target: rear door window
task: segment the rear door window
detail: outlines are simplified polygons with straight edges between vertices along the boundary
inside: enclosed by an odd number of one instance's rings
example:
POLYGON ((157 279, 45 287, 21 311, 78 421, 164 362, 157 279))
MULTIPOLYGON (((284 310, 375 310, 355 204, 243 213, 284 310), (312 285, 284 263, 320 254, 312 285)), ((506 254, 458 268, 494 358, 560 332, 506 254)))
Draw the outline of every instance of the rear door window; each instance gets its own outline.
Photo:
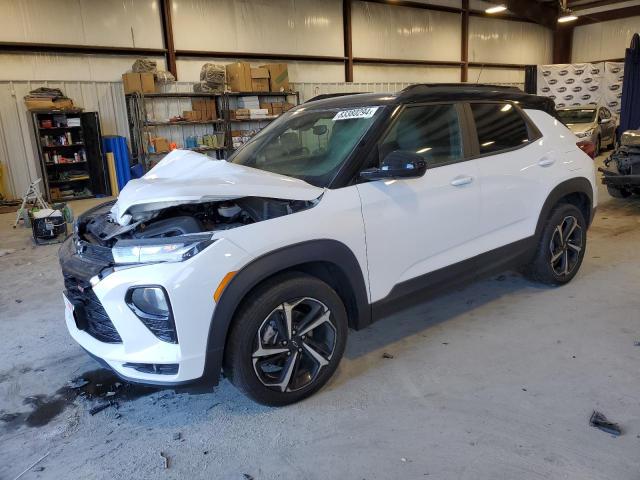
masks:
POLYGON ((529 135, 526 122, 518 110, 512 105, 508 103, 471 103, 470 106, 475 123, 479 146, 479 151, 481 155, 494 153, 519 147, 529 142, 529 135))

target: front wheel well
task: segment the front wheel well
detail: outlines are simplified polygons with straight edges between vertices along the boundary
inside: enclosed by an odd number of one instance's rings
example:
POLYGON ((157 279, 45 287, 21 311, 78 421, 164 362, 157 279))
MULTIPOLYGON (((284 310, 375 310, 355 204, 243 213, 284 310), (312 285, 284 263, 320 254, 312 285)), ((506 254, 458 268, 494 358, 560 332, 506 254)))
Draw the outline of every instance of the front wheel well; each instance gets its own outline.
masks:
MULTIPOLYGON (((353 287, 344 271, 334 263, 326 261, 312 261, 290 266, 271 274, 253 286, 250 291, 254 290, 266 282, 285 273, 296 272, 304 273, 315 277, 328 284, 340 297, 344 305, 348 315, 348 326, 351 328, 358 328, 358 320, 362 313, 356 299, 356 295, 353 287)), ((238 304, 235 310, 237 312, 244 301, 244 298, 238 304)))

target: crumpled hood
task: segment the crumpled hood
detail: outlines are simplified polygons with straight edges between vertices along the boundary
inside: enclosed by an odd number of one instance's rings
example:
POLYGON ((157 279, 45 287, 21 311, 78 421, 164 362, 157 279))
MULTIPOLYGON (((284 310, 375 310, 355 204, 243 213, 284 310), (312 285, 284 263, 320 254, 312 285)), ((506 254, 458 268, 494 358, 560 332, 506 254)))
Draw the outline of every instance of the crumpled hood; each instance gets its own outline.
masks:
POLYGON ((317 198, 323 193, 323 189, 311 185, 301 180, 219 160, 214 160, 200 153, 182 150, 174 150, 141 178, 129 181, 123 189, 111 210, 114 219, 121 225, 127 225, 131 220, 131 215, 144 212, 150 212, 182 204, 225 200, 250 196, 309 201, 317 198))

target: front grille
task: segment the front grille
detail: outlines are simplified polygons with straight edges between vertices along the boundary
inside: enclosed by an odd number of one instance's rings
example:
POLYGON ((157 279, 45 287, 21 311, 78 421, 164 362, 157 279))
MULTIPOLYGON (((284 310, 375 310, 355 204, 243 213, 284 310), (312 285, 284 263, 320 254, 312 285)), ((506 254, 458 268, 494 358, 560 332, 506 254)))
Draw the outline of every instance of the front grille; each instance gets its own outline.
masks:
POLYGON ((83 240, 76 241, 77 250, 80 256, 86 259, 110 265, 114 262, 113 256, 111 248, 105 247, 87 242, 83 240))
POLYGON ((70 275, 64 274, 65 293, 70 302, 75 305, 81 304, 85 307, 82 310, 78 308, 76 314, 82 314, 85 318, 80 320, 84 320, 85 326, 84 330, 89 334, 98 340, 105 343, 122 343, 122 340, 101 303, 88 283, 79 280, 70 275))

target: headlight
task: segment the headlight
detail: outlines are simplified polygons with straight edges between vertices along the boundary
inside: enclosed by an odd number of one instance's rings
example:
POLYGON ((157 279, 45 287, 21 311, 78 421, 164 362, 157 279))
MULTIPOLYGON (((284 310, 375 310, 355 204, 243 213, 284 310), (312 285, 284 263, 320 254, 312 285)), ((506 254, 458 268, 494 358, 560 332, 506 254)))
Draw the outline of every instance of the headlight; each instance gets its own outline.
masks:
POLYGON ((116 264, 129 264, 148 263, 171 262, 180 262, 192 257, 203 250, 214 242, 211 238, 211 234, 197 234, 172 237, 153 239, 127 240, 119 240, 112 249, 113 257, 116 264))
POLYGON ((582 132, 575 133, 578 138, 582 138, 593 135, 594 130, 593 128, 582 132))

